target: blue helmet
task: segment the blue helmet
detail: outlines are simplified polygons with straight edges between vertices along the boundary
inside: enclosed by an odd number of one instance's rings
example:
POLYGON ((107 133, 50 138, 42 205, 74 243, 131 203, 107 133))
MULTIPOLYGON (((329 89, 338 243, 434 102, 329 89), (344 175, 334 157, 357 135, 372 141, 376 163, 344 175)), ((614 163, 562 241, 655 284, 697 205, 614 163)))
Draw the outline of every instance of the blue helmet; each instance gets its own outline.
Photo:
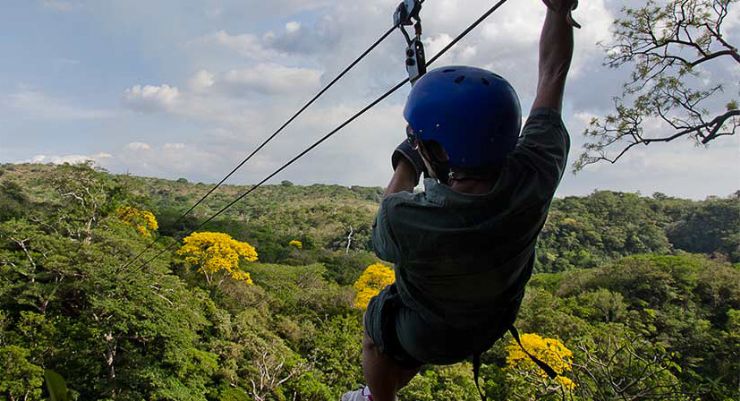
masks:
POLYGON ((521 127, 521 109, 518 97, 512 86, 503 77, 483 69, 464 66, 450 66, 436 69, 428 72, 417 81, 410 93, 404 111, 404 116, 409 125, 409 135, 424 142, 433 141, 442 146, 449 156, 449 160, 447 164, 449 168, 479 169, 500 165, 516 145, 521 127))

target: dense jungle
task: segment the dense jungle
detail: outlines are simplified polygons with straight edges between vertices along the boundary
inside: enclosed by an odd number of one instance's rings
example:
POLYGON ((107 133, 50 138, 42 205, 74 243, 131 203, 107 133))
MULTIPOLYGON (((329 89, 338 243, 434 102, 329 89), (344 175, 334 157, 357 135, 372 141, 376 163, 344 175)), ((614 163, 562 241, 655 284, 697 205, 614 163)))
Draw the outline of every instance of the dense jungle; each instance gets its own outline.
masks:
MULTIPOLYGON (((363 385, 360 359, 364 297, 392 278, 388 264, 374 257, 369 242, 374 214, 382 197, 382 188, 321 185, 299 186, 287 181, 261 188, 206 225, 200 223, 249 187, 225 186, 185 218, 178 218, 210 188, 208 184, 111 174, 88 165, 0 164, 0 400, 117 400, 310 401, 337 400, 342 392, 363 385)), ((538 244, 535 274, 529 284, 517 324, 526 348, 553 366, 561 375, 552 381, 528 359, 508 334, 482 357, 481 387, 490 400, 740 400, 740 192, 695 201, 667 196, 598 191, 587 196, 556 198, 538 244)), ((399 396, 402 401, 473 401, 479 399, 469 362, 448 366, 426 367, 399 396)))

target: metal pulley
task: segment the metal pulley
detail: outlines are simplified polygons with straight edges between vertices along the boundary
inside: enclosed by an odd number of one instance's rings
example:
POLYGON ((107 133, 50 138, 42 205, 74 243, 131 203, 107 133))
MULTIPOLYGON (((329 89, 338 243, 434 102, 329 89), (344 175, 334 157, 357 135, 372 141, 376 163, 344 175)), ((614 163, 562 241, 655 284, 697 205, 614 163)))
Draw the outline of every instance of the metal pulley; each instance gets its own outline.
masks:
POLYGON ((394 13, 394 25, 398 26, 407 42, 407 47, 405 51, 405 64, 412 85, 421 76, 426 73, 426 61, 423 44, 421 38, 422 31, 421 20, 419 15, 422 5, 422 1, 418 0, 404 0, 399 5, 394 13), (414 35, 412 38, 404 27, 414 25, 414 35))

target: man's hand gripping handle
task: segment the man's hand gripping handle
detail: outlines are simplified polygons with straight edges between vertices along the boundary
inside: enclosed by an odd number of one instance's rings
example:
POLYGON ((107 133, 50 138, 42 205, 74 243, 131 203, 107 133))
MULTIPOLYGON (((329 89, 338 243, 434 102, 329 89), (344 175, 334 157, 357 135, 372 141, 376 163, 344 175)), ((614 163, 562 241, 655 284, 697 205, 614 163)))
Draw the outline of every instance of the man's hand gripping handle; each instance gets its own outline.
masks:
POLYGON ((578 0, 543 0, 544 4, 549 8, 555 12, 559 14, 564 14, 569 25, 575 28, 581 28, 581 26, 572 16, 572 11, 578 8, 578 0))

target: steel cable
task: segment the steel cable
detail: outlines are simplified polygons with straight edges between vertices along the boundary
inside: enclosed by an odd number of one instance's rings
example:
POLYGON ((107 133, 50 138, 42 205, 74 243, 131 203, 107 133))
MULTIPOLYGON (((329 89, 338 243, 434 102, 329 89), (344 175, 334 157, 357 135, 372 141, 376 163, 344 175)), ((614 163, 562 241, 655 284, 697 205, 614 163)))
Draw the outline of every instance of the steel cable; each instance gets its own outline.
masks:
MULTIPOLYGON (((212 194, 217 189, 256 154, 260 151, 289 125, 329 89, 342 78, 366 56, 388 37, 399 25, 394 25, 331 81, 275 131, 256 148, 213 187, 185 212, 177 218, 173 224, 174 227, 179 223, 212 194)), ((120 268, 121 270, 126 268, 141 257, 159 241, 162 237, 158 237, 153 240, 140 252, 120 268)))
MULTIPOLYGON (((409 82, 409 77, 400 82, 345 121, 307 148, 301 152, 256 184, 240 195, 200 224, 190 232, 195 232, 209 223, 228 209, 295 162, 314 149, 369 110, 409 82)), ((499 8, 509 0, 500 0, 434 56, 426 63, 427 67, 435 62, 451 48, 499 8)), ((173 242, 140 265, 135 271, 139 271, 152 261, 175 246, 178 242, 173 242)))

